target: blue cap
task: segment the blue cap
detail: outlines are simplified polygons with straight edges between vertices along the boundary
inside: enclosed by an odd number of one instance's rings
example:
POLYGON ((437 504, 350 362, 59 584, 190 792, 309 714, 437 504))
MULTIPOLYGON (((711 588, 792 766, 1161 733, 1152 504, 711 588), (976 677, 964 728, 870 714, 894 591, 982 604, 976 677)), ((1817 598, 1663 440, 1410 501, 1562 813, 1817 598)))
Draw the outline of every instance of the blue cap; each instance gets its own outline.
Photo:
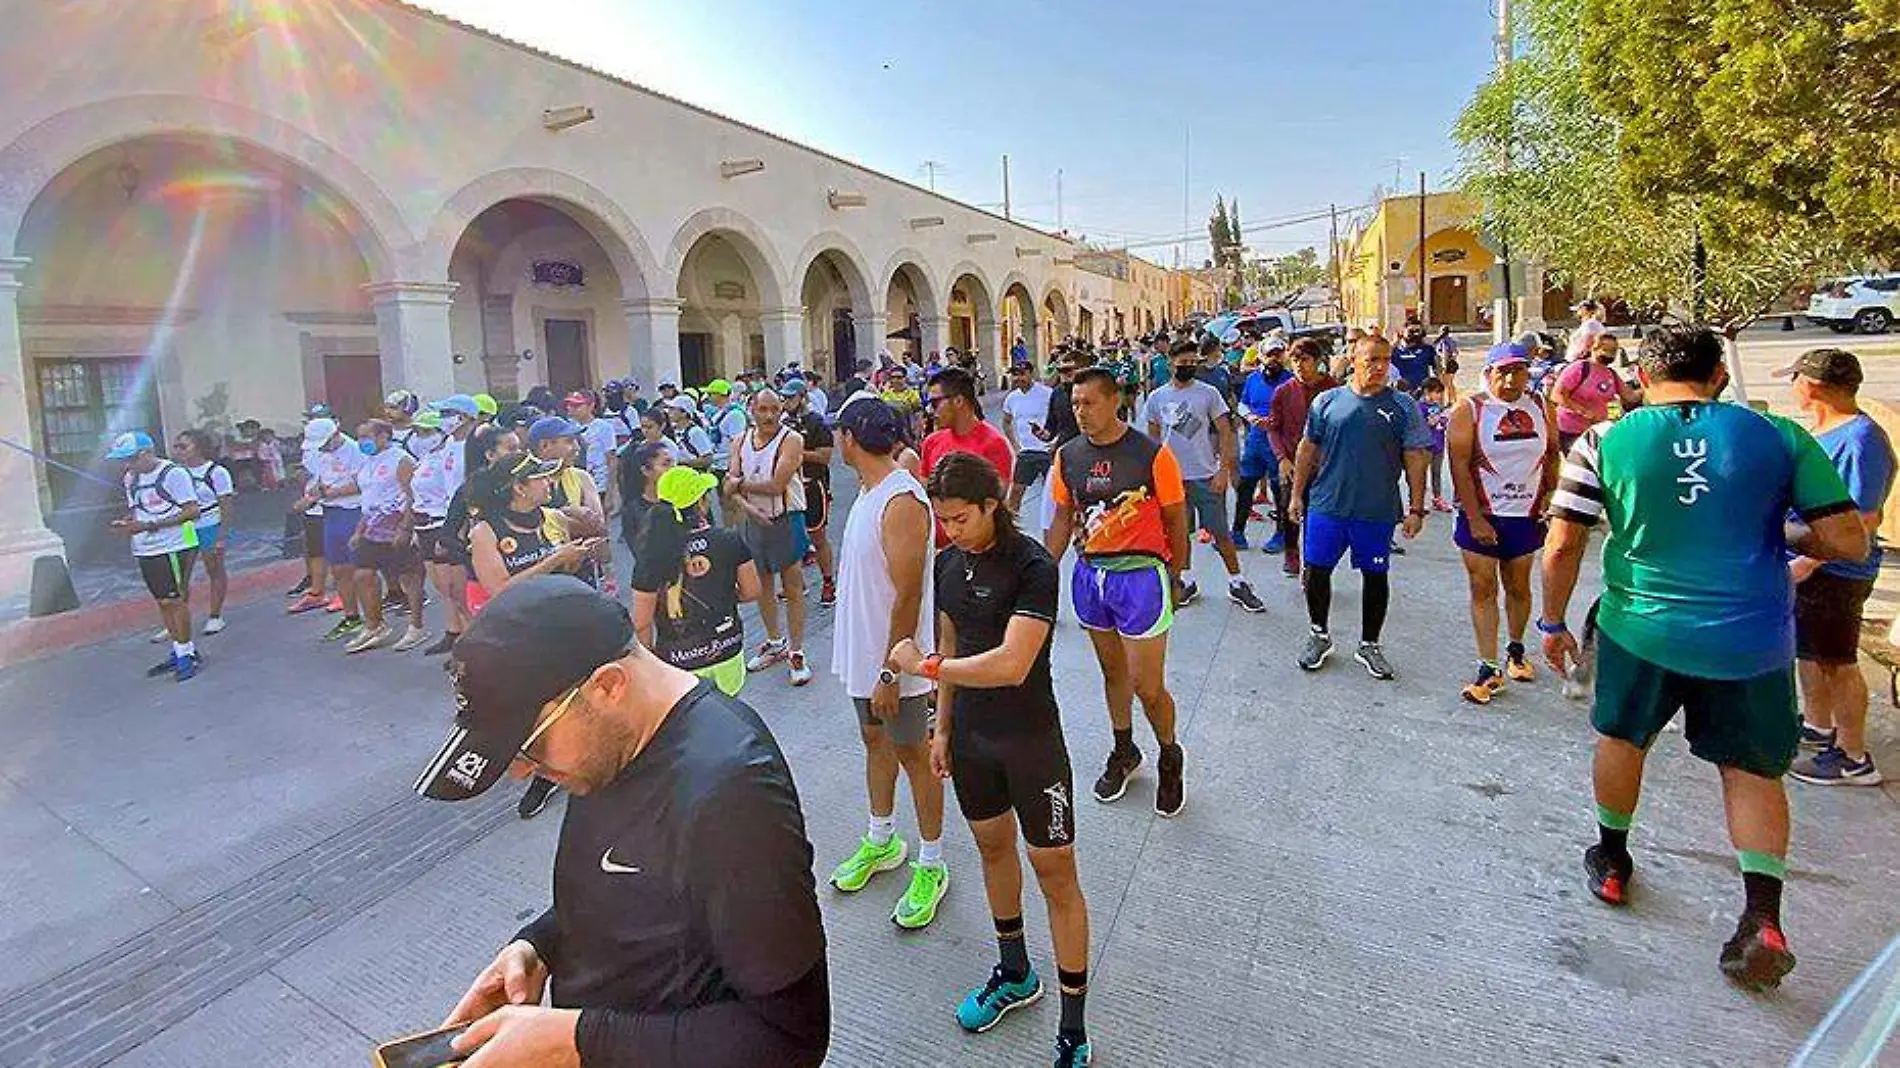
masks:
POLYGON ((860 446, 874 453, 887 454, 904 438, 905 420, 895 409, 881 399, 866 395, 848 402, 835 418, 835 428, 840 431, 849 431, 860 446))
POLYGON ((106 454, 107 459, 120 460, 129 459, 141 452, 154 449, 155 445, 153 438, 143 431, 133 431, 120 434, 114 439, 106 454))
POLYGON ((582 432, 580 425, 566 418, 557 416, 545 416, 533 422, 528 431, 528 442, 531 447, 545 441, 566 437, 578 437, 582 432))
POLYGON ((476 401, 472 396, 465 394, 455 394, 433 402, 430 406, 438 411, 455 412, 472 418, 478 415, 479 409, 476 401))
POLYGON ((1524 347, 1515 342, 1504 342, 1491 346, 1484 365, 1488 368, 1516 365, 1529 365, 1529 356, 1524 347))

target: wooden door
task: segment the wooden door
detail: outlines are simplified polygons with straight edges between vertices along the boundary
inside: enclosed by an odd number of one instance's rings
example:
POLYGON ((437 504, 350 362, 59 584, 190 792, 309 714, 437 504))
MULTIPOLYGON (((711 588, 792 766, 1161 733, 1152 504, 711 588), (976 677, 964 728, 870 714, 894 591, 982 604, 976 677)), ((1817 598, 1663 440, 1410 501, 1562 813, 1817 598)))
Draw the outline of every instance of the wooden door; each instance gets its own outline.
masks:
POLYGON ((384 391, 381 376, 381 360, 377 354, 331 354, 323 356, 324 399, 331 407, 343 432, 353 436, 361 422, 371 417, 382 415, 384 391))
MULTIPOLYGON (((697 386, 708 383, 713 377, 710 355, 712 336, 706 333, 681 333, 680 338, 681 374, 684 384, 697 386)), ((646 384, 649 389, 658 384, 646 384)))
POLYGON ((548 319, 545 323, 547 384, 557 397, 562 397, 573 391, 587 389, 592 385, 587 356, 587 324, 580 320, 548 319))
POLYGON ((1429 296, 1430 322, 1435 325, 1463 325, 1469 322, 1469 312, 1467 279, 1464 275, 1435 276, 1429 280, 1429 296))

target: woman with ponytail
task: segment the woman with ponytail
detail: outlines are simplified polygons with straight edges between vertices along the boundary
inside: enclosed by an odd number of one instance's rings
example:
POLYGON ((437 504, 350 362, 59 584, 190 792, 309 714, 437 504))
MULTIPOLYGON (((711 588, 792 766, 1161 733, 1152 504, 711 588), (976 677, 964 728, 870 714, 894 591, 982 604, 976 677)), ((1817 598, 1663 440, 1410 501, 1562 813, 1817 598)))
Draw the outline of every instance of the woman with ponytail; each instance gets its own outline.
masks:
POLYGON ((710 495, 720 482, 713 474, 675 465, 659 476, 633 574, 633 621, 641 641, 666 663, 710 680, 729 696, 737 696, 746 678, 744 627, 737 608, 740 602, 758 600, 762 585, 751 555, 738 533, 715 525, 709 512, 710 495))

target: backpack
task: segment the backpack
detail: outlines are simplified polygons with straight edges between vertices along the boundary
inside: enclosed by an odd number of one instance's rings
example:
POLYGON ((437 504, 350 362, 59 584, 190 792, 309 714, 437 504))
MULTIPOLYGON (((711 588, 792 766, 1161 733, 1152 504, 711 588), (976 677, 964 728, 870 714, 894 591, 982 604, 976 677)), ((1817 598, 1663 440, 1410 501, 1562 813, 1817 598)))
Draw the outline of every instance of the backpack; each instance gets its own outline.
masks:
MULTIPOLYGON (((170 470, 178 465, 165 459, 152 473, 154 477, 149 488, 174 509, 182 510, 184 506, 165 489, 164 483, 170 470)), ((146 487, 145 483, 135 477, 127 489, 132 497, 131 507, 136 511, 141 510, 137 503, 137 491, 146 487)), ((195 476, 190 475, 189 469, 185 469, 188 476, 195 482, 195 476)), ((191 503, 195 506, 197 502, 195 496, 191 503)))

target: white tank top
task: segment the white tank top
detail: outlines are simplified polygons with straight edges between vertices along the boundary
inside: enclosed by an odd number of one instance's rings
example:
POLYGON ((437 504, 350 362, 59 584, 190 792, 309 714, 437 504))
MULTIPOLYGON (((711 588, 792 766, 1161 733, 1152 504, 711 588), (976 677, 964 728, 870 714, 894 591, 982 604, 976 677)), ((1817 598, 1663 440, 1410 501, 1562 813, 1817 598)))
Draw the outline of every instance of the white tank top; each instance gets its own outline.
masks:
MULTIPOLYGON (((882 523, 886 506, 896 497, 908 495, 929 509, 928 498, 922 485, 908 472, 898 467, 874 486, 862 489, 847 517, 839 552, 832 669, 852 698, 869 698, 889 652, 890 613, 896 594, 882 540, 882 523)), ((914 639, 926 655, 934 650, 934 548, 928 523, 923 534, 925 555, 920 608, 914 639)), ((926 678, 900 676, 899 691, 904 698, 927 694, 933 686, 926 678)))
MULTIPOLYGON (((792 428, 788 426, 782 426, 777 433, 765 446, 754 448, 755 435, 749 430, 743 434, 740 444, 740 456, 742 477, 747 480, 766 480, 772 477, 781 448, 792 428)), ((788 511, 804 511, 806 504, 803 481, 795 472, 782 494, 773 495, 748 492, 747 496, 769 516, 776 517, 788 511)))
POLYGON ((1529 517, 1541 486, 1550 432, 1542 402, 1536 395, 1527 392, 1515 402, 1504 402, 1485 392, 1468 397, 1474 416, 1475 444, 1473 460, 1482 510, 1493 516, 1529 517))

